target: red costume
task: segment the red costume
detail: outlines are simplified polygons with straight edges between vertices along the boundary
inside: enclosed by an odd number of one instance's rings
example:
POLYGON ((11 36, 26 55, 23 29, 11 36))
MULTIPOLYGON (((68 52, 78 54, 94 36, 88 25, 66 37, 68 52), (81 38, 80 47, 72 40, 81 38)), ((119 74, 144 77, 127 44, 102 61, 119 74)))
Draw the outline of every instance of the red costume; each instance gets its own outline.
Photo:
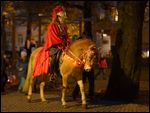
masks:
POLYGON ((52 22, 49 24, 47 34, 46 32, 45 42, 44 46, 37 56, 35 63, 34 71, 33 75, 36 76, 38 76, 42 74, 48 74, 49 64, 49 49, 50 49, 52 45, 56 45, 57 44, 59 45, 58 48, 64 50, 66 48, 63 41, 60 37, 61 37, 65 38, 67 42, 67 46, 71 45, 70 44, 70 40, 67 33, 67 28, 66 26, 62 26, 56 22, 56 19, 57 13, 64 11, 64 8, 61 6, 55 6, 57 7, 53 10, 52 17, 52 22), (60 31, 63 30, 63 33, 60 31))
POLYGON ((99 68, 104 69, 108 68, 107 62, 105 58, 101 58, 98 62, 98 64, 99 68))

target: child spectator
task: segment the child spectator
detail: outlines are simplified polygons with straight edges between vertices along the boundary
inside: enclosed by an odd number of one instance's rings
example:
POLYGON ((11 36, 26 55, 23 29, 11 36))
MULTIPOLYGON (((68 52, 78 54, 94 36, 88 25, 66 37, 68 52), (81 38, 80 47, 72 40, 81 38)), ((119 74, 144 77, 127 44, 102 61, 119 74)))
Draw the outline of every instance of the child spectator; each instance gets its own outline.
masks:
POLYGON ((16 66, 18 74, 19 83, 18 90, 19 91, 21 92, 24 84, 25 82, 26 77, 27 73, 28 62, 27 61, 27 53, 25 49, 21 51, 21 58, 17 61, 16 66))

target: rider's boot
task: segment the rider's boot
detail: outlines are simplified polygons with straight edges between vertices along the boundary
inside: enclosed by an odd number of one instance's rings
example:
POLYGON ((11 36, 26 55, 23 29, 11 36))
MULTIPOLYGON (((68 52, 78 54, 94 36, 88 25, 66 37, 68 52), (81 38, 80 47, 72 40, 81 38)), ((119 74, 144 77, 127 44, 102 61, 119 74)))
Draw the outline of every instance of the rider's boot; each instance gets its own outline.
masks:
POLYGON ((56 55, 55 54, 51 56, 50 69, 50 75, 54 74, 55 70, 56 59, 56 55))

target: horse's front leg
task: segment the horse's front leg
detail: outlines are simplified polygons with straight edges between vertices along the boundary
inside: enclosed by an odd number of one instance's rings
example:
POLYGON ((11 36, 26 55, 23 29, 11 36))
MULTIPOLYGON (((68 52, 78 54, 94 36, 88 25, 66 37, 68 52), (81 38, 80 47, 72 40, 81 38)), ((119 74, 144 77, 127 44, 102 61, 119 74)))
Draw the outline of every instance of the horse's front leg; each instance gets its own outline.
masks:
POLYGON ((67 87, 67 79, 68 78, 64 77, 62 79, 62 86, 63 84, 62 89, 62 95, 61 102, 62 100, 62 105, 65 109, 66 106, 66 102, 65 99, 67 87))
POLYGON ((27 100, 28 98, 28 102, 31 102, 32 90, 32 86, 34 77, 31 77, 29 80, 29 86, 27 100))
POLYGON ((44 90, 45 82, 44 81, 40 83, 40 92, 41 100, 42 102, 46 101, 44 94, 44 90))
POLYGON ((78 80, 77 82, 80 88, 81 95, 82 103, 82 107, 86 109, 87 105, 86 101, 85 90, 84 85, 82 80, 78 80))

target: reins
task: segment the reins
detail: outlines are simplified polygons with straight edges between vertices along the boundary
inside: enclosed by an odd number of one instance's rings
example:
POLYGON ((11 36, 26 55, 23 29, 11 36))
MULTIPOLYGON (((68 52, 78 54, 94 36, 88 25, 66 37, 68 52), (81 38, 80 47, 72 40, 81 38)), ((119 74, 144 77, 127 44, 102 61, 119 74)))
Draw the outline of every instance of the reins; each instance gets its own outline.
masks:
MULTIPOLYGON (((66 54, 71 60, 75 61, 76 64, 76 61, 79 65, 80 63, 80 65, 86 63, 83 61, 78 57, 69 49, 65 52, 65 56, 66 54)), ((83 54, 80 55, 83 56, 83 54)))

